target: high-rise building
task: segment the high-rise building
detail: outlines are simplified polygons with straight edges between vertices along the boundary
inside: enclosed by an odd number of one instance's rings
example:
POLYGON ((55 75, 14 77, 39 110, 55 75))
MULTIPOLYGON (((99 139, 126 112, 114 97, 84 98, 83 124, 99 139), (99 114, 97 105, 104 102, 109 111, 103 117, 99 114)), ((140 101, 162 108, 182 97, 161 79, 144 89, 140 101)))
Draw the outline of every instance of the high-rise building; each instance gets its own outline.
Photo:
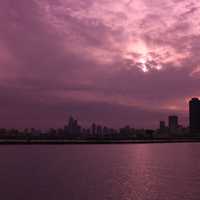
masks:
POLYGON ((189 112, 190 128, 190 132, 193 133, 197 133, 199 132, 200 134, 200 100, 197 98, 192 98, 189 103, 189 112))
POLYGON ((168 121, 169 131, 171 132, 175 132, 178 128, 179 127, 178 122, 178 117, 176 116, 169 116, 168 121))
POLYGON ((100 136, 102 135, 102 128, 99 124, 97 127, 97 135, 100 136))
POLYGON ((82 128, 78 125, 78 121, 73 118, 74 117, 70 117, 68 122, 68 126, 66 128, 67 132, 71 135, 73 134, 74 136, 77 135, 77 136, 80 135, 81 129, 82 128))
POLYGON ((97 127, 95 123, 93 123, 91 128, 91 132, 93 136, 97 134, 97 127))
POLYGON ((160 130, 165 130, 166 128, 165 121, 160 121, 160 130))

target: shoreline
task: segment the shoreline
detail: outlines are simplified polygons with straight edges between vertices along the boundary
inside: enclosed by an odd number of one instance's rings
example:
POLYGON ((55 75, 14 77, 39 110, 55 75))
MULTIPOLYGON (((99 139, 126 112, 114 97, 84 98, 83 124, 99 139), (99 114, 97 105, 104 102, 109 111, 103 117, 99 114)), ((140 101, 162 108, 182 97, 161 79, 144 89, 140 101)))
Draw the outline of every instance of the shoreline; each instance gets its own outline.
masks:
POLYGON ((161 139, 143 140, 85 140, 81 139, 73 140, 22 140, 10 140, 12 139, 6 140, 0 140, 0 145, 13 144, 13 145, 18 144, 34 145, 35 144, 54 144, 56 145, 61 144, 59 145, 70 144, 144 144, 163 143, 200 143, 200 138, 196 138, 198 139, 161 139))

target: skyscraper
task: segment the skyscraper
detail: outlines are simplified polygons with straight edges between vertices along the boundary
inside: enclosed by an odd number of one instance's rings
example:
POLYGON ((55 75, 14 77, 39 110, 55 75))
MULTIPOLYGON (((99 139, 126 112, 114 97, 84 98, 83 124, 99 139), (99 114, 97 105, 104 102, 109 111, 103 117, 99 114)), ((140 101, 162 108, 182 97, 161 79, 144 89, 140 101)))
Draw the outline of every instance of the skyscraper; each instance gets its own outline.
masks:
POLYGON ((178 128, 178 117, 176 116, 169 116, 168 121, 169 131, 171 132, 175 132, 178 128))
POLYGON ((197 133, 199 132, 200 134, 200 100, 197 98, 192 98, 189 103, 189 112, 190 128, 190 132, 193 133, 197 133))
POLYGON ((160 121, 160 130, 162 130, 162 131, 166 129, 165 121, 160 121))
POLYGON ((95 123, 93 123, 91 129, 92 135, 95 136, 97 132, 97 127, 95 123))
POLYGON ((67 131, 71 136, 72 134, 77 136, 80 135, 81 128, 78 124, 78 121, 76 120, 72 117, 70 117, 68 122, 67 131))

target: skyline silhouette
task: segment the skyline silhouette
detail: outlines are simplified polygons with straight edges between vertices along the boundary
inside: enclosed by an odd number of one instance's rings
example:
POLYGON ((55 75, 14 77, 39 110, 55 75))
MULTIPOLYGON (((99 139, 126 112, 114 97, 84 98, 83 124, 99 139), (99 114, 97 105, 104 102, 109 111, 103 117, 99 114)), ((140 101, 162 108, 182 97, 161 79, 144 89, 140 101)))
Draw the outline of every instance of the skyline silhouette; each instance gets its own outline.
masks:
POLYGON ((179 138, 187 138, 200 137, 200 128, 199 124, 200 116, 200 100, 197 98, 192 98, 189 102, 189 118, 190 124, 186 127, 185 127, 179 123, 179 117, 176 115, 172 115, 168 116, 168 124, 164 121, 160 121, 159 127, 155 129, 144 129, 146 128, 139 129, 134 127, 127 124, 122 127, 118 129, 101 124, 93 122, 89 127, 84 127, 80 125, 78 120, 70 116, 68 122, 64 126, 57 129, 53 128, 49 128, 48 130, 44 131, 34 128, 21 130, 13 129, 0 129, 0 139, 112 139, 116 140, 123 139, 153 139, 170 138, 174 139, 179 138))

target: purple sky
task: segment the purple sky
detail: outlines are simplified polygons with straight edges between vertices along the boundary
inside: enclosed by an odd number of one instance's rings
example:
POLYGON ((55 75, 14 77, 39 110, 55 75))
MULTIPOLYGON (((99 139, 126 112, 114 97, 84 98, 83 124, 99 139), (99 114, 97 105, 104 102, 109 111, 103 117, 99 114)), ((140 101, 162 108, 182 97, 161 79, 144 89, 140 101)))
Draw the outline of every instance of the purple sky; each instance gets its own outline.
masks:
POLYGON ((116 127, 128 124, 138 127, 157 127, 159 120, 165 120, 170 114, 178 114, 182 123, 187 125, 188 110, 187 105, 189 98, 195 96, 200 96, 200 1, 192 0, 92 0, 1 0, 0 5, 0 127, 12 127, 16 128, 29 127, 45 128, 50 127, 62 127, 69 115, 75 115, 85 126, 93 121, 116 127))

